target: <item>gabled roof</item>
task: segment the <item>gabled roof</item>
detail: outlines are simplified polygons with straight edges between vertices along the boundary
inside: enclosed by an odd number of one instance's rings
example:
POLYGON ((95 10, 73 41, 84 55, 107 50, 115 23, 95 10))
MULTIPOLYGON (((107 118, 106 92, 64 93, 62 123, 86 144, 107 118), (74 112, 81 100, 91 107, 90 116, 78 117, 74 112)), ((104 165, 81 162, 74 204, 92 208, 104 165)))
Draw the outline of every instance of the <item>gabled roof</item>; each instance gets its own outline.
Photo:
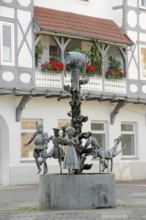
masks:
POLYGON ((69 37, 81 39, 93 40, 94 39, 99 40, 105 42, 110 42, 114 44, 131 45, 133 45, 133 43, 124 33, 118 26, 116 23, 111 20, 99 18, 92 17, 78 14, 51 9, 38 7, 34 7, 34 20, 38 26, 40 30, 40 32, 48 32, 51 34, 69 37))

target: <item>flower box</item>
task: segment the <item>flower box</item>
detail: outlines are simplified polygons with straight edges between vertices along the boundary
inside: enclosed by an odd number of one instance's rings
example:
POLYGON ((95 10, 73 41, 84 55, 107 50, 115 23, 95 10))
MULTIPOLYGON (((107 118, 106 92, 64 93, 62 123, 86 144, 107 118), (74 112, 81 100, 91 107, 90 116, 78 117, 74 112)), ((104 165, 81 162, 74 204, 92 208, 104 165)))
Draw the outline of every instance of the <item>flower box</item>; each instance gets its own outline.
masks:
POLYGON ((115 69, 110 69, 106 72, 105 77, 105 78, 110 79, 122 79, 126 77, 126 72, 121 70, 115 69))
POLYGON ((41 68, 43 72, 57 73, 61 73, 63 69, 63 63, 61 62, 56 61, 54 62, 46 62, 41 65, 41 68))
POLYGON ((85 71, 81 70, 80 72, 82 73, 79 75, 83 76, 92 77, 101 77, 101 75, 93 65, 86 64, 86 70, 84 74, 83 72, 85 71))

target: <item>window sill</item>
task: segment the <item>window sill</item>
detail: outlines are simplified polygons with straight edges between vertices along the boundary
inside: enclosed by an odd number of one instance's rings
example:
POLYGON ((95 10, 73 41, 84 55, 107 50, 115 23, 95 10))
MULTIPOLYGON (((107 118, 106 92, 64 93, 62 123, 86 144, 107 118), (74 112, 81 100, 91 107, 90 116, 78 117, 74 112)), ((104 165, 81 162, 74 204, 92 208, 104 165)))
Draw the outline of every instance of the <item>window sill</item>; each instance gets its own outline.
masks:
POLYGON ((89 1, 90 0, 78 0, 76 1, 83 5, 88 5, 89 1))
POLYGON ((123 156, 122 155, 121 160, 139 160, 139 157, 135 156, 123 156))
POLYGON ((143 10, 146 10, 146 6, 141 6, 140 4, 139 8, 143 10))
POLYGON ((32 158, 23 158, 23 160, 22 158, 20 162, 23 163, 34 163, 36 161, 32 158))

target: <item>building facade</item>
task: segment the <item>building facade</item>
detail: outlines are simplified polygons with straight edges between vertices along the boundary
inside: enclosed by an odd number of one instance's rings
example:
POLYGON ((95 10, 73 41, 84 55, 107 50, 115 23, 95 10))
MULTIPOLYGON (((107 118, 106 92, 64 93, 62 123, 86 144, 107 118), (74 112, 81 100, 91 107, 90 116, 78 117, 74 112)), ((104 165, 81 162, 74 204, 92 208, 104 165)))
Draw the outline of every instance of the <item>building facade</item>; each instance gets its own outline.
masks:
MULTIPOLYGON (((145 169, 146 161, 146 152, 145 148, 146 138, 146 95, 146 26, 145 22, 146 12, 146 0, 105 0, 101 1, 87 0, 71 0, 69 4, 66 0, 56 1, 24 0, 0 0, 0 107, 0 184, 7 185, 31 183, 37 183, 39 178, 33 156, 33 144, 25 148, 22 146, 29 140, 36 129, 37 123, 43 123, 45 131, 52 136, 54 127, 60 127, 70 122, 70 118, 67 114, 70 110, 69 102, 70 98, 69 94, 63 90, 63 84, 70 84, 70 73, 56 72, 46 71, 46 62, 64 62, 64 56, 69 51, 79 51, 86 54, 87 61, 88 65, 96 66, 96 71, 84 76, 90 78, 89 84, 82 86, 82 115, 88 115, 89 119, 83 126, 83 131, 91 131, 98 141, 100 145, 106 149, 113 147, 115 139, 121 134, 123 138, 119 149, 126 144, 127 145, 122 154, 118 155, 114 160, 114 172, 117 180, 146 179, 146 173, 145 169), (94 53, 98 54, 98 60, 94 53)), ((59 169, 57 160, 50 158, 48 161, 49 173, 59 173, 59 169)), ((92 168, 87 172, 99 172, 98 160, 89 159, 93 164, 92 168)), ((53 146, 49 143, 48 151, 53 146)))

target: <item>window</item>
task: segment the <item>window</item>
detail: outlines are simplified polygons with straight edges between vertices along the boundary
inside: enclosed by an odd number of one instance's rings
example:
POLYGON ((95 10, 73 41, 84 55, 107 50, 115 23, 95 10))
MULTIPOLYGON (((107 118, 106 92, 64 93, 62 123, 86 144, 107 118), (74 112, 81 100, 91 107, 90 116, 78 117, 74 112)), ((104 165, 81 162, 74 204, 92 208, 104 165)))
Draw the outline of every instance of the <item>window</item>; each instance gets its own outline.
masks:
POLYGON ((70 120, 64 119, 59 119, 58 122, 58 128, 60 128, 66 125, 66 126, 70 126, 70 120))
POLYGON ((66 126, 70 126, 71 123, 70 120, 64 119, 59 119, 58 122, 58 128, 61 128, 65 126, 66 124, 66 126))
POLYGON ((50 61, 59 61, 59 51, 57 47, 58 46, 54 46, 50 45, 49 48, 49 53, 50 61))
POLYGON ((126 144, 126 148, 124 149, 123 150, 123 155, 126 156, 135 156, 136 154, 135 146, 136 144, 136 139, 135 141, 136 135, 136 124, 134 123, 122 123, 121 126, 121 132, 122 138, 121 145, 123 148, 126 144))
POLYGON ((27 146, 23 148, 24 144, 28 143, 28 142, 31 138, 34 132, 36 131, 38 123, 42 123, 41 124, 44 122, 40 119, 38 120, 36 119, 25 119, 21 120, 21 157, 24 158, 31 158, 33 157, 34 143, 35 142, 33 142, 27 146))
POLYGON ((146 7, 146 0, 140 0, 140 6, 145 7, 146 7))
POLYGON ((141 78, 146 80, 146 47, 140 47, 140 65, 141 71, 140 72, 141 78))
POLYGON ((106 123, 104 122, 91 122, 91 128, 92 136, 96 138, 99 144, 102 148, 106 149, 106 123))
MULTIPOLYGON (((66 126, 70 126, 70 120, 64 119, 59 119, 58 122, 58 128, 61 128, 65 126, 66 124, 66 126)), ((65 153, 67 149, 67 145, 62 145, 62 148, 65 153)), ((67 138, 66 136, 65 138, 67 138)))
POLYGON ((4 65, 14 65, 14 25, 9 23, 4 22, 0 24, 0 31, 1 29, 0 33, 1 43, 0 42, 1 50, 1 64, 4 65))

